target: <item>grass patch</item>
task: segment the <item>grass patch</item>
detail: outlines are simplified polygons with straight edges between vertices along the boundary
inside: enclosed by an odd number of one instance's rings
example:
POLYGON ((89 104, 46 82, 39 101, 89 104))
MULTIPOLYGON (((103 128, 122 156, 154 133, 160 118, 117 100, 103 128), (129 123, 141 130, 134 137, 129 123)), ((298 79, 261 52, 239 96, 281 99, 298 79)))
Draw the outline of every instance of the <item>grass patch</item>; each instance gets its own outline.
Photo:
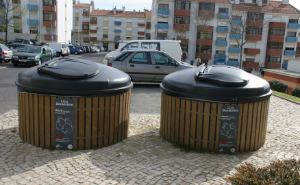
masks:
POLYGON ((300 98, 294 96, 279 92, 275 91, 273 91, 273 94, 276 95, 283 97, 287 99, 289 99, 300 103, 300 98))

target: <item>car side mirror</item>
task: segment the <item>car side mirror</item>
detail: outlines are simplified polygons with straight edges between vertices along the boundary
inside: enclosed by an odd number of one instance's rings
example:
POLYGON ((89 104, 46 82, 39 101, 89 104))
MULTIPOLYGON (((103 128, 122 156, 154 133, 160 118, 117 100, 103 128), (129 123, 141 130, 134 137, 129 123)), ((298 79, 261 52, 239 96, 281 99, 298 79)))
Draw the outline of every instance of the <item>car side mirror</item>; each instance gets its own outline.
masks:
POLYGON ((175 62, 175 66, 179 66, 179 63, 175 62))

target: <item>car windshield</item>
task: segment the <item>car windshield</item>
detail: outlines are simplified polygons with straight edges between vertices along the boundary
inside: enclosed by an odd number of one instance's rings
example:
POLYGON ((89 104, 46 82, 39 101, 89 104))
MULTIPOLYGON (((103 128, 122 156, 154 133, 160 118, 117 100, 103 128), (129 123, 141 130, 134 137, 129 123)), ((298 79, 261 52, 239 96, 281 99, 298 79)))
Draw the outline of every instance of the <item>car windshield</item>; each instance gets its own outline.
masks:
POLYGON ((25 47, 20 50, 20 52, 29 53, 41 53, 41 47, 35 46, 27 46, 25 47))
POLYGON ((1 48, 6 51, 9 51, 10 50, 7 46, 3 45, 1 45, 1 48))
POLYGON ((66 44, 62 44, 62 48, 66 48, 66 44))

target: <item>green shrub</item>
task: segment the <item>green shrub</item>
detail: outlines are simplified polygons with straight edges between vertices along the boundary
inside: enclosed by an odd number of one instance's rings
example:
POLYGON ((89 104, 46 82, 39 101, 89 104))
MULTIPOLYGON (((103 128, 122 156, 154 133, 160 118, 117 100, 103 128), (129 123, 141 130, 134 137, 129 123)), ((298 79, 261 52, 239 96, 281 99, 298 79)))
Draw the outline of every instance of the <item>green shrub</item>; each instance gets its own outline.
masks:
POLYGON ((226 176, 225 180, 234 184, 243 184, 252 185, 257 184, 261 185, 268 184, 278 184, 291 185, 300 184, 300 172, 299 174, 300 166, 300 160, 292 159, 288 159, 290 160, 275 161, 268 165, 268 166, 256 168, 250 163, 244 163, 246 164, 234 168, 238 171, 231 176, 226 176))
POLYGON ((292 95, 300 98, 300 86, 298 88, 297 86, 294 90, 293 88, 292 95))
POLYGON ((272 90, 285 93, 288 87, 288 85, 280 81, 276 80, 273 80, 269 82, 270 86, 272 90))

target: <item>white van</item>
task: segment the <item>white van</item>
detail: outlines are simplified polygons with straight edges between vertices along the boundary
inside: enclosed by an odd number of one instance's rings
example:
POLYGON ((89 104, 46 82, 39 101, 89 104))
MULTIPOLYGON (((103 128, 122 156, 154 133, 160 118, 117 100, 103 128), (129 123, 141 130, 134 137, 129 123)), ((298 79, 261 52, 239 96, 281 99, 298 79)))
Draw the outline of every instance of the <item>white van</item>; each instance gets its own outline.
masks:
POLYGON ((103 61, 103 64, 107 65, 108 58, 114 57, 124 50, 137 49, 152 49, 165 52, 166 53, 178 61, 182 61, 182 52, 180 44, 181 41, 176 40, 131 40, 133 41, 129 41, 125 46, 121 47, 120 47, 116 50, 111 52, 106 55, 103 61))
POLYGON ((48 43, 45 45, 51 48, 51 49, 55 49, 58 57, 59 56, 61 55, 64 56, 68 56, 68 54, 67 45, 64 43, 48 43))

